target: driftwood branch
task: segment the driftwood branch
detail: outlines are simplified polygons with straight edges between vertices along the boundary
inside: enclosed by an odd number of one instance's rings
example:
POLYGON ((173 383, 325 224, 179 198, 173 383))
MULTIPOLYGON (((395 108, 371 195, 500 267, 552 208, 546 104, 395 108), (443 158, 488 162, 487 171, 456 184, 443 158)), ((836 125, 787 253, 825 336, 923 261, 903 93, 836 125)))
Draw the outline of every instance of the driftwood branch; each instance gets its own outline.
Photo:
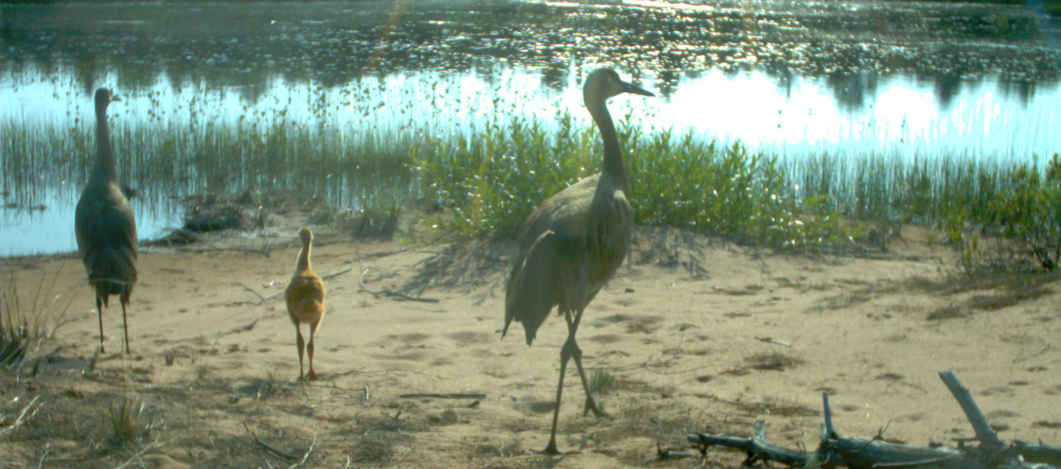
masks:
POLYGON ((722 446, 744 450, 748 457, 744 464, 749 466, 760 461, 775 461, 794 467, 805 467, 815 460, 815 454, 796 450, 791 450, 770 444, 767 440, 765 422, 760 420, 754 423, 754 435, 751 439, 718 434, 712 435, 701 433, 687 436, 689 441, 701 446, 722 446))
POLYGON ((951 371, 943 371, 938 374, 958 402, 970 423, 973 427, 977 440, 979 440, 983 446, 995 448, 1001 448, 1004 444, 999 438, 996 432, 990 426, 969 391, 951 371))
POLYGON ((962 446, 958 448, 929 448, 889 443, 876 438, 843 437, 837 433, 833 425, 828 396, 823 395, 824 419, 819 447, 811 452, 786 449, 770 444, 767 440, 764 421, 754 423, 754 434, 750 439, 720 434, 713 435, 701 433, 688 435, 688 440, 697 445, 705 455, 709 446, 721 446, 743 450, 747 455, 746 466, 761 461, 775 461, 793 467, 819 467, 824 468, 847 467, 853 469, 893 469, 902 468, 931 469, 1061 469, 1061 448, 1043 445, 1030 445, 1019 441, 1007 446, 991 428, 969 392, 952 372, 941 372, 940 376, 957 400, 974 428, 980 446, 973 448, 962 446))
POLYGON ((1051 446, 1039 444, 1037 445, 1031 445, 1019 440, 1015 440, 1013 446, 1024 458, 1027 462, 1039 464, 1045 464, 1053 466, 1061 467, 1061 447, 1051 446))

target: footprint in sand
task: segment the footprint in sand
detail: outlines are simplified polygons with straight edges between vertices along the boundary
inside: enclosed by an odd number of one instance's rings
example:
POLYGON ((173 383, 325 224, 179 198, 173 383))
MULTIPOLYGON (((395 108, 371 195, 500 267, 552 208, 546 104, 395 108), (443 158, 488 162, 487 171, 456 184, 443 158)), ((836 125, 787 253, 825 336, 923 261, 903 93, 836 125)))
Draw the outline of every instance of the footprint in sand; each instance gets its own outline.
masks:
POLYGON ((597 320, 592 323, 593 327, 599 328, 618 323, 630 320, 632 317, 627 315, 621 314, 615 314, 609 316, 603 317, 597 320))
POLYGON ((1012 396, 1015 394, 1014 390, 1007 386, 995 386, 983 390, 978 394, 985 396, 1001 395, 1006 396, 1012 396))
POLYGON ((621 341, 622 337, 618 335, 614 334, 605 334, 591 337, 587 339, 588 341, 603 344, 610 344, 621 341))
POLYGON ((986 412, 984 415, 988 420, 1001 419, 1014 417, 1018 417, 1021 415, 1019 413, 1012 411, 1002 409, 1004 410, 995 410, 990 412, 986 412))
POLYGON ((420 361, 427 359, 430 355, 422 350, 418 350, 414 351, 411 351, 399 353, 385 354, 376 354, 375 357, 380 359, 395 360, 420 361))
POLYGON ((520 407, 526 412, 536 414, 544 414, 553 412, 555 408, 555 401, 539 401, 535 400, 532 401, 521 403, 520 407))
POLYGON ((472 331, 463 331, 459 332, 453 333, 446 336, 456 341, 462 347, 471 345, 482 344, 492 341, 493 336, 484 332, 472 331))
POLYGON ((663 318, 659 316, 638 316, 631 321, 627 326, 626 333, 641 333, 650 334, 662 327, 662 323, 663 318))
POLYGON ((436 358, 428 365, 432 367, 437 367, 449 365, 453 364, 452 360, 445 358, 436 358))
POLYGON ((432 336, 426 334, 418 333, 408 333, 406 334, 394 334, 386 336, 387 339, 396 340, 408 344, 418 344, 423 342, 432 336))
POLYGON ((894 419, 895 422, 918 422, 923 420, 926 418, 926 414, 922 413, 916 413, 910 414, 902 415, 894 419))

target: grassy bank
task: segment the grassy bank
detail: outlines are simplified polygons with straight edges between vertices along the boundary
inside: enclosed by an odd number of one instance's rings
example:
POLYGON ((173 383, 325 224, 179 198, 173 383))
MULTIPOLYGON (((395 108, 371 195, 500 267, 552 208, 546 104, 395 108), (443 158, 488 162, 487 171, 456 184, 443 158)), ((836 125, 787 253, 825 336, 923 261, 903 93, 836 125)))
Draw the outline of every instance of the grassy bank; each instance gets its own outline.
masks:
MULTIPOLYGON (((678 134, 671 131, 643 132, 637 122, 625 120, 619 126, 631 184, 629 198, 640 224, 669 225, 719 233, 751 243, 792 250, 829 248, 861 241, 876 243, 881 231, 913 222, 935 227, 941 241, 960 248, 972 264, 986 262, 981 237, 1005 241, 1016 266, 1036 263, 1052 269, 1061 250, 1061 161, 1056 157, 1044 166, 1031 156, 1025 161, 968 160, 949 156, 910 158, 900 155, 826 155, 782 164, 775 156, 751 152, 739 144, 725 146, 695 133, 678 134)), ((577 123, 565 113, 553 120, 557 125, 519 119, 508 126, 492 125, 471 137, 440 138, 416 164, 424 184, 424 193, 452 210, 454 217, 438 221, 448 232, 468 236, 512 237, 536 204, 580 178, 598 171, 602 149, 594 127, 577 123)))
MULTIPOLYGON (((389 131, 302 125, 281 119, 268 123, 237 123, 160 121, 132 126, 116 125, 112 133, 123 179, 149 200, 197 193, 288 190, 303 192, 338 205, 388 213, 412 200, 424 200, 446 209, 436 222, 445 236, 513 237, 535 205, 573 182, 599 170, 600 138, 594 126, 565 112, 551 118, 490 121, 471 131, 389 131)), ((955 243, 968 242, 973 227, 993 227, 994 232, 1043 239, 1027 249, 1054 249, 1049 241, 1061 217, 1056 190, 1058 166, 1038 167, 1031 158, 1026 162, 973 161, 945 156, 909 159, 899 155, 827 155, 782 163, 772 155, 753 153, 740 144, 723 145, 703 135, 665 130, 647 131, 629 116, 618 124, 631 182, 630 200, 640 224, 678 226, 718 233, 752 243, 795 250, 847 243, 870 235, 875 226, 914 223, 936 226, 955 243), (1042 228, 1035 235, 1018 226, 1042 228), (1043 210, 1028 212, 1029 203, 1043 210)), ((3 153, 4 184, 15 193, 79 188, 90 165, 89 157, 70 158, 65 155, 91 155, 94 143, 91 126, 31 126, 9 121, 0 123, 0 149, 3 153)))

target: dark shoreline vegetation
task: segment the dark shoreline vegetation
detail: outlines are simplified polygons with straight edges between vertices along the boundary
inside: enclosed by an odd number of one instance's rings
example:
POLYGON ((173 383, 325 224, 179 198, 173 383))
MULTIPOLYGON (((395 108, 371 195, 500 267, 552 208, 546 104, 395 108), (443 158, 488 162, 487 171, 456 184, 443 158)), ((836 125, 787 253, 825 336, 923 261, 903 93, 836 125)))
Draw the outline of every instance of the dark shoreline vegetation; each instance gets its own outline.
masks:
MULTIPOLYGON (((1056 154, 1046 168, 1030 155, 1027 161, 987 162, 956 158, 905 159, 886 155, 826 155, 803 161, 781 161, 775 156, 752 152, 738 142, 727 146, 697 133, 642 129, 636 118, 626 115, 618 125, 632 187, 630 197, 638 224, 672 226, 721 235, 745 243, 798 252, 851 252, 884 248, 906 223, 932 227, 940 242, 960 249, 968 273, 989 268, 1054 269, 1061 250, 1061 162, 1056 154)), ((281 120, 261 127, 223 124, 114 126, 112 138, 119 151, 119 170, 126 185, 147 189, 137 197, 158 197, 162 194, 226 194, 288 191, 307 194, 336 206, 356 207, 367 215, 387 217, 416 205, 443 209, 427 216, 441 238, 505 238, 517 235, 523 221, 536 204, 575 181, 599 170, 600 141, 593 126, 564 112, 549 120, 518 118, 488 125, 471 133, 418 131, 392 135, 361 135, 326 126, 302 126, 281 120)), ((79 188, 89 159, 56 158, 64 154, 90 154, 95 141, 89 125, 71 128, 42 124, 32 128, 10 121, 0 123, 0 150, 7 154, 5 180, 13 187, 31 187, 42 182, 41 173, 71 182, 67 190, 79 188)))

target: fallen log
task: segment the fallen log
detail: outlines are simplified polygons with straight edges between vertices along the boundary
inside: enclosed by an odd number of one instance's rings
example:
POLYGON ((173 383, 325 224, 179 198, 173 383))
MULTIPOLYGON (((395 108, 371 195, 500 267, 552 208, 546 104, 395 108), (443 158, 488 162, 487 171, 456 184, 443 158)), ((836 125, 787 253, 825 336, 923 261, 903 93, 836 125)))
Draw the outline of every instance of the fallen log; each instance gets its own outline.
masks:
POLYGON ((687 439, 698 447, 703 455, 711 445, 743 450, 748 455, 744 463, 747 467, 757 462, 774 461, 793 467, 804 467, 866 469, 891 469, 902 468, 931 469, 1061 469, 1061 448, 1044 445, 1032 445, 1019 441, 1006 445, 990 426, 969 392, 952 372, 943 371, 940 376, 959 404, 973 427, 979 445, 973 448, 960 443, 958 448, 936 447, 919 447, 886 442, 876 438, 844 437, 838 434, 833 427, 828 395, 823 394, 824 416, 819 447, 814 451, 791 450, 768 443, 764 420, 755 422, 753 436, 745 438, 721 434, 688 434, 687 439))

